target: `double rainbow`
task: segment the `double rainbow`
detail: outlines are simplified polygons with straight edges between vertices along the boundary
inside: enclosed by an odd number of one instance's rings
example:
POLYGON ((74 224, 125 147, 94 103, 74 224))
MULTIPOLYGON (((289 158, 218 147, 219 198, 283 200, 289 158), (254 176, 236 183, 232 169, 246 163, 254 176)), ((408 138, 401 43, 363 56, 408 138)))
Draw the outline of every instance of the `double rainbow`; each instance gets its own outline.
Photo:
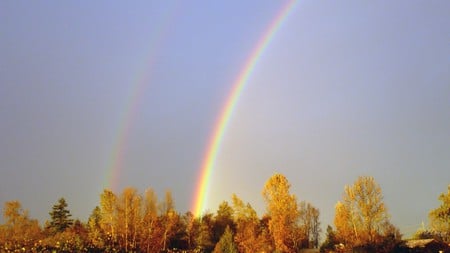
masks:
POLYGON ((200 217, 205 210, 208 198, 208 191, 210 186, 211 176, 220 147, 226 130, 237 102, 255 67, 264 52, 283 23, 292 11, 297 1, 295 0, 289 0, 283 7, 275 17, 263 34, 245 63, 244 66, 233 85, 230 93, 217 120, 204 156, 205 157, 202 163, 199 179, 195 193, 193 203, 192 209, 196 217, 200 217))
MULTIPOLYGON (((191 209, 196 217, 200 217, 206 209, 212 171, 226 130, 237 102, 255 67, 262 55, 286 19, 293 10, 297 0, 289 0, 277 14, 263 34, 247 59, 243 67, 232 86, 231 91, 219 115, 208 143, 200 171, 199 179, 192 204, 191 209)), ((113 190, 117 190, 118 184, 124 161, 125 154, 127 150, 127 141, 145 89, 150 78, 149 74, 142 75, 142 80, 137 80, 136 85, 132 87, 130 94, 127 100, 123 116, 117 132, 118 137, 111 153, 111 158, 106 177, 105 187, 113 190)), ((167 16, 166 20, 162 20, 161 25, 152 39, 152 45, 149 54, 153 56, 157 50, 162 44, 163 38, 168 36, 162 36, 174 19, 176 11, 172 11, 172 15, 167 16)), ((149 67, 153 64, 152 60, 146 65, 149 67)), ((155 57, 148 57, 152 59, 155 57)))

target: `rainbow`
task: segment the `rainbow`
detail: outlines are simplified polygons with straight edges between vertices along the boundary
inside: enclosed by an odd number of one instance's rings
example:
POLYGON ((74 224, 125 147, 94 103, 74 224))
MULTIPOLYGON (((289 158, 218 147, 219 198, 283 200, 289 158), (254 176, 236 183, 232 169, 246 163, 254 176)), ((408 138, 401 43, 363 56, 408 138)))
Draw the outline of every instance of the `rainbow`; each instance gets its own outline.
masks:
POLYGON ((124 167, 124 163, 128 147, 128 142, 131 129, 139 112, 139 107, 148 84, 151 80, 151 73, 152 67, 155 62, 158 53, 162 48, 175 21, 180 11, 180 1, 167 6, 167 13, 160 19, 155 28, 150 39, 148 51, 144 54, 144 68, 140 71, 143 73, 138 73, 137 78, 130 86, 130 90, 116 131, 116 137, 114 141, 107 167, 106 180, 103 187, 117 192, 118 188, 119 180, 124 167))
POLYGON ((245 63, 243 68, 233 84, 231 91, 216 122, 212 135, 209 140, 200 171, 199 181, 195 192, 192 209, 196 217, 200 217, 205 210, 208 197, 208 192, 212 173, 219 150, 226 130, 237 102, 257 63, 268 46, 283 23, 292 11, 297 1, 295 0, 290 0, 285 4, 265 31, 245 63))
POLYGON ((119 127, 117 131, 117 139, 115 144, 111 153, 111 158, 109 162, 105 188, 109 189, 113 191, 117 191, 120 174, 123 169, 124 159, 127 152, 128 142, 129 135, 139 109, 138 107, 145 90, 146 82, 140 81, 137 85, 133 87, 127 100, 126 104, 119 127))

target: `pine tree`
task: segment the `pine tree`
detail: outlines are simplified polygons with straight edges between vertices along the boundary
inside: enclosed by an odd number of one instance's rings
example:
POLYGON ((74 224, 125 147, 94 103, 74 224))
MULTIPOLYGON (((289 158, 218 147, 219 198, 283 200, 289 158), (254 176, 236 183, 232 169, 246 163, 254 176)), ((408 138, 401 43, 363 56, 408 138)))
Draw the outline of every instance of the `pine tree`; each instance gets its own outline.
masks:
POLYGON ((326 238, 320 248, 320 252, 331 252, 335 250, 335 247, 338 243, 335 232, 331 226, 329 225, 328 224, 326 231, 326 238))
POLYGON ((67 208, 67 204, 64 198, 59 198, 58 203, 54 205, 51 212, 49 213, 51 218, 48 228, 54 233, 62 232, 73 225, 73 220, 69 218, 72 216, 67 208))
POLYGON ((231 206, 225 201, 223 201, 220 205, 216 215, 215 218, 213 229, 213 238, 214 242, 218 242, 222 236, 227 226, 229 226, 232 230, 234 229, 233 218, 233 210, 231 206))
POLYGON ((213 250, 214 246, 212 239, 213 218, 213 214, 209 213, 205 213, 200 219, 200 222, 198 230, 197 236, 195 239, 197 246, 197 248, 201 250, 201 251, 210 252, 213 250))
POLYGON ((238 253, 238 251, 236 245, 233 240, 233 234, 229 226, 227 226, 224 232, 219 241, 216 245, 214 249, 213 253, 238 253))

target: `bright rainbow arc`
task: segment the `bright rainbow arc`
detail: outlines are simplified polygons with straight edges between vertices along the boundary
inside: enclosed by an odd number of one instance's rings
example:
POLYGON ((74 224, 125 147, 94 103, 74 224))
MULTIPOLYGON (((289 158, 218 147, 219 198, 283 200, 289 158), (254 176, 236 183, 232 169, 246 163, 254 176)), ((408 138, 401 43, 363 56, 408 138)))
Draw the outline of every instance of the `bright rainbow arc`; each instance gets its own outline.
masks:
POLYGON ((296 0, 291 0, 285 5, 271 23, 266 31, 260 39, 255 48, 248 58, 244 66, 233 85, 230 93, 215 125, 214 130, 209 142, 204 160, 203 161, 200 173, 200 177, 195 195, 194 205, 191 209, 196 217, 200 217, 205 210, 208 197, 208 193, 212 171, 226 130, 237 102, 255 67, 260 58, 278 30, 294 8, 296 0))

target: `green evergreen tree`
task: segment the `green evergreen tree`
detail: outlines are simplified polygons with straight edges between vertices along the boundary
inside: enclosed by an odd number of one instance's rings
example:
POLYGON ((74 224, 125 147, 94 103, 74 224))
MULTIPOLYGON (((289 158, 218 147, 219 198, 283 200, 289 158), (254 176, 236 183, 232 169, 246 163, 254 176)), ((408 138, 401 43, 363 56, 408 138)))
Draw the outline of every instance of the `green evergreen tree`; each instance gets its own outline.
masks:
POLYGON ((200 219, 199 230, 196 237, 195 242, 197 246, 198 249, 203 252, 210 252, 212 251, 214 247, 214 243, 212 240, 213 217, 213 214, 209 213, 205 213, 200 219))
POLYGON ((54 233, 62 232, 73 225, 73 221, 70 217, 72 216, 67 208, 67 204, 65 199, 64 198, 60 198, 57 204, 56 204, 52 207, 52 211, 49 213, 51 218, 51 220, 48 226, 49 229, 54 233))
POLYGON ((233 213, 234 213, 232 207, 225 201, 224 201, 220 204, 219 208, 215 217, 213 229, 212 234, 214 243, 218 242, 222 236, 227 226, 229 226, 231 230, 235 231, 234 230, 233 213))
POLYGON ((233 240, 233 234, 229 226, 227 226, 224 233, 223 234, 219 241, 216 245, 214 249, 213 253, 238 253, 238 251, 236 245, 233 240))
POLYGON ((320 248, 320 252, 332 252, 335 250, 335 246, 339 243, 336 237, 335 231, 333 229, 330 225, 328 225, 326 231, 326 238, 320 248))

